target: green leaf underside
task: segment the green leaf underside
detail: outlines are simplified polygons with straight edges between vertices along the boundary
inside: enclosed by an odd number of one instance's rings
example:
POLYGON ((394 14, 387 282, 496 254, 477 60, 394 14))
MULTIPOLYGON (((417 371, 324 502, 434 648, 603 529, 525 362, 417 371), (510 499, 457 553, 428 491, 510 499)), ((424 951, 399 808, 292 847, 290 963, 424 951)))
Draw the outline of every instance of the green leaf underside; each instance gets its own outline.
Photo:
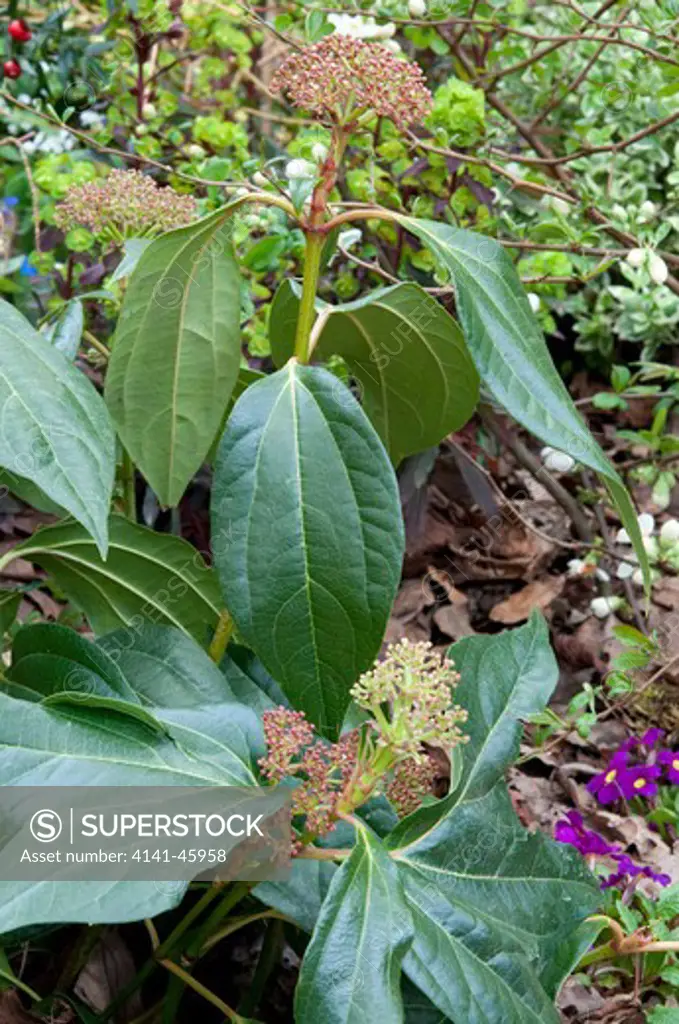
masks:
MULTIPOLYGON (((318 337, 311 357, 316 361, 326 361, 334 354, 341 356, 360 385, 363 408, 397 465, 405 456, 437 444, 448 434, 460 428, 471 416, 478 400, 479 379, 459 327, 439 302, 414 283, 404 283, 373 292, 357 301, 337 306, 324 306, 319 315, 318 337)), ((280 304, 286 309, 299 303, 290 283, 286 280, 278 291, 288 290, 290 298, 281 297, 280 304)))
POLYGON ((238 374, 240 362, 240 276, 231 248, 229 219, 234 207, 230 205, 191 225, 166 233, 144 249, 130 278, 117 328, 105 386, 106 401, 127 451, 148 480, 163 505, 175 505, 206 456, 218 430, 238 374))
POLYGON ((397 868, 378 839, 374 838, 366 827, 360 827, 351 854, 334 876, 303 960, 295 997, 295 1019, 298 1024, 315 1024, 320 1020, 332 1024, 362 1024, 377 1012, 382 1020, 396 1023, 404 1018, 400 989, 401 962, 413 936, 411 915, 406 905, 397 868))
POLYGON ((349 702, 349 689, 361 672, 368 668, 379 650, 400 575, 404 539, 395 476, 383 446, 358 404, 343 384, 326 371, 291 361, 284 369, 250 386, 235 405, 218 451, 212 494, 212 542, 215 563, 228 609, 242 635, 295 706, 300 709, 328 736, 336 736, 349 702))
MULTIPOLYGON (((187 692, 193 680, 197 699, 183 707, 168 708, 168 698, 176 695, 165 685, 176 673, 178 663, 200 674, 205 669, 207 656, 184 633, 161 626, 141 630, 148 650, 152 634, 169 667, 165 676, 159 668, 151 686, 145 676, 148 660, 137 662, 130 651, 118 667, 120 676, 131 689, 136 705, 128 705, 156 720, 155 732, 130 715, 112 714, 108 708, 66 704, 53 707, 0 693, 0 785, 127 786, 159 785, 176 786, 255 786, 255 761, 264 752, 261 726, 254 712, 232 701, 227 682, 200 678, 186 681, 187 692), (137 691, 134 683, 144 675, 145 689, 137 691), (149 701, 149 687, 155 699, 149 701)), ((34 883, 0 882, 0 907, 3 932, 37 923, 97 922, 108 923, 131 921, 164 912, 180 902, 186 887, 145 882, 34 883)), ((80 637, 81 647, 70 651, 75 666, 89 664, 111 679, 113 660, 124 631, 105 639, 108 652, 80 637)), ((32 627, 24 631, 18 665, 35 658, 42 638, 47 649, 66 651, 57 627, 32 627), (53 629, 53 634, 37 635, 32 629, 53 629)), ((49 688, 43 679, 41 689, 49 688)))
POLYGON ((396 215, 395 219, 420 240, 449 272, 455 291, 457 312, 471 356, 482 379, 499 403, 520 423, 545 443, 565 452, 602 475, 632 541, 645 577, 646 587, 650 587, 650 570, 635 512, 627 490, 580 417, 553 363, 542 333, 508 253, 493 239, 442 223, 396 215))
POLYGON ((107 548, 107 526, 115 466, 115 438, 112 424, 104 403, 88 379, 42 337, 15 308, 0 299, 0 464, 11 473, 28 480, 42 490, 51 500, 71 513, 93 537, 101 553, 105 555, 107 548))
POLYGON ((27 540, 13 549, 12 553, 35 562, 47 571, 69 598, 87 617, 95 633, 102 634, 122 626, 137 627, 146 621, 166 623, 182 629, 201 643, 207 642, 219 616, 221 600, 215 575, 192 546, 178 537, 158 533, 115 516, 110 519, 110 549, 106 562, 101 559, 95 546, 81 527, 72 522, 40 528, 27 540))
MULTIPOLYGON (((522 728, 518 719, 542 709, 556 686, 557 668, 543 618, 534 615, 525 626, 496 636, 465 638, 450 650, 462 678, 454 700, 469 711, 469 743, 463 747, 455 792, 405 819, 384 842, 397 869, 414 922, 414 940, 403 961, 404 972, 423 994, 423 1008, 410 1011, 406 1019, 466 1024, 557 1024, 559 1018, 551 1002, 561 983, 593 939, 592 930, 581 922, 598 907, 600 896, 595 881, 576 852, 540 833, 530 834, 517 819, 504 783, 504 772, 517 756, 522 728)), ((318 906, 336 877, 325 865, 323 879, 302 863, 290 886, 260 885, 254 894, 307 928, 323 913, 318 906)), ((379 1015, 385 1024, 402 1018, 379 1015)))

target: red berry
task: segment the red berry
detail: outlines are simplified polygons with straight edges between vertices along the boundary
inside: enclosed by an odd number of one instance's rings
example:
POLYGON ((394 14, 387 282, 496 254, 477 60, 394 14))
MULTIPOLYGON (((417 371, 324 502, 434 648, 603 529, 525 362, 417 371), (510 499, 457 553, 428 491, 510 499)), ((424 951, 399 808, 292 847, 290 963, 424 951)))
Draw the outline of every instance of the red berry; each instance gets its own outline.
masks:
POLYGON ((32 33, 26 24, 22 19, 14 19, 9 24, 8 29, 8 33, 13 40, 17 42, 22 43, 29 41, 32 37, 32 33))
POLYGON ((20 77, 21 73, 21 65, 14 59, 6 61, 3 65, 3 70, 5 77, 12 79, 16 79, 20 77))

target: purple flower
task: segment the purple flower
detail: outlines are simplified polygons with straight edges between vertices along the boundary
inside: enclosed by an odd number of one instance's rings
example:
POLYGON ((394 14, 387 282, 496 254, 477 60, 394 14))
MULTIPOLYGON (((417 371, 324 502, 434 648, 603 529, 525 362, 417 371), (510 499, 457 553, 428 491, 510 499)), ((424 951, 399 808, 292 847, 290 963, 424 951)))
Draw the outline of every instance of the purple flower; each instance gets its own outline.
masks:
POLYGON ((664 730, 656 727, 652 727, 647 730, 641 738, 640 744, 649 749, 653 748, 658 742, 664 738, 665 734, 664 730))
POLYGON ((616 873, 612 874, 602 881, 601 888, 606 889, 621 884, 626 886, 631 879, 641 876, 649 878, 662 886, 667 886, 672 882, 669 875, 653 871, 651 867, 646 865, 642 866, 636 864, 626 854, 614 853, 613 857, 618 863, 618 869, 616 873))
POLYGON ((661 768, 656 764, 633 766, 620 783, 624 796, 629 799, 635 796, 651 797, 657 795, 658 789, 655 781, 661 776, 661 768))
POLYGON ((621 749, 613 755, 605 771, 597 775, 588 783, 587 788, 589 792, 595 795, 601 804, 607 804, 615 802, 624 792, 623 785, 627 786, 629 773, 628 762, 629 752, 621 749))
POLYGON ((668 781, 674 784, 679 784, 679 752, 675 752, 670 750, 660 751, 657 759, 659 764, 665 766, 666 770, 666 776, 668 781))
POLYGON ((560 820, 555 827, 555 839, 559 842, 574 846, 583 856, 591 855, 604 856, 612 854, 619 851, 619 847, 610 845, 604 838, 594 831, 585 829, 582 817, 577 811, 568 811, 566 815, 567 820, 560 820))
POLYGON ((629 751, 620 750, 613 755, 606 770, 593 778, 588 784, 588 791, 596 795, 601 804, 609 804, 622 797, 629 799, 636 796, 652 797, 658 793, 655 781, 662 773, 658 765, 640 765, 628 766, 629 751))

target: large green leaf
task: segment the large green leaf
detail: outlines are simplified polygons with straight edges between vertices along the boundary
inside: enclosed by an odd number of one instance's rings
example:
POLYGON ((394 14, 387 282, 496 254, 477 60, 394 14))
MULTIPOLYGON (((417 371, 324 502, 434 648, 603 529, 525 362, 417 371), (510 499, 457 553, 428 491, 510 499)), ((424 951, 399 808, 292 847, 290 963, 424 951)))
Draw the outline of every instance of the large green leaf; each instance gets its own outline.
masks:
POLYGON ((106 407, 89 380, 39 334, 14 307, 0 299, 0 464, 11 473, 31 481, 59 506, 71 513, 93 537, 102 555, 107 552, 107 526, 115 466, 115 435, 106 407))
POLYGON ((376 1010, 384 1024, 397 1024, 404 1019, 400 987, 401 961, 413 937, 411 914, 405 902, 398 870, 381 843, 362 825, 357 832, 356 842, 351 854, 334 876, 305 954, 295 996, 295 1019, 298 1024, 315 1024, 320 1020, 332 1024, 360 1024, 374 1017, 376 1010))
POLYGON ((212 543, 215 561, 226 603, 240 632, 287 695, 329 737, 337 734, 348 704, 350 687, 378 652, 399 579, 404 542, 396 480, 386 452, 362 410, 345 386, 328 372, 290 361, 284 369, 250 386, 236 403, 218 450, 212 497, 212 543))
POLYGON ((115 516, 110 519, 110 549, 106 562, 100 557, 95 546, 82 528, 73 522, 45 527, 36 531, 29 539, 5 554, 3 564, 15 557, 28 558, 45 569, 69 598, 87 617, 95 633, 105 633, 122 626, 137 628, 148 621, 170 624, 182 629, 200 642, 206 642, 218 619, 221 603, 216 577, 196 550, 180 538, 158 533, 115 516))
MULTIPOLYGON (((0 693, 0 785, 127 786, 157 785, 178 786, 248 786, 256 784, 256 760, 264 751, 261 726, 255 712, 231 701, 227 685, 206 684, 202 677, 192 679, 196 692, 210 702, 171 709, 163 705, 160 690, 151 713, 159 725, 153 732, 143 723, 101 707, 66 705, 52 707, 0 693)), ((0 916, 4 932, 34 924, 78 922, 105 923, 132 921, 168 910, 180 901, 187 886, 149 882, 81 883, 71 884, 0 882, 0 916)), ((82 641, 90 649, 72 650, 73 656, 111 676, 111 659, 98 646, 82 641)), ((18 661, 30 660, 29 650, 37 650, 40 637, 27 635, 18 661)), ((177 630, 167 630, 182 651, 192 642, 177 630)), ((66 651, 64 640, 55 636, 44 638, 49 646, 66 651)), ((148 700, 148 692, 134 689, 135 671, 128 678, 136 699, 148 700)), ((196 647, 192 669, 201 673, 205 666, 196 647)))
POLYGON ((456 308, 470 352, 482 379, 497 400, 515 419, 547 444, 564 451, 599 473, 605 481, 635 548, 646 577, 646 585, 650 586, 648 562, 631 499, 621 480, 580 417, 553 363, 542 333, 509 255, 498 243, 491 239, 444 223, 395 215, 396 219, 410 232, 420 239, 449 272, 455 289, 456 308))
POLYGON ((198 222, 163 235, 144 249, 130 278, 116 332, 106 382, 106 402, 126 448, 164 505, 175 505, 209 450, 224 415, 240 364, 240 276, 232 251, 229 220, 234 206, 228 206, 198 222))
POLYGON ((593 879, 578 854, 543 835, 526 832, 515 815, 501 775, 517 754, 520 732, 518 719, 542 708, 556 683, 557 669, 543 620, 535 615, 525 627, 492 637, 465 638, 451 649, 463 681, 456 692, 456 701, 469 712, 469 744, 463 753, 462 768, 455 792, 432 808, 425 808, 405 820, 387 841, 398 866, 415 923, 415 939, 403 965, 407 974, 438 1008, 456 1024, 556 1024, 558 1017, 551 1002, 556 989, 589 938, 581 932, 579 951, 571 941, 587 915, 597 907, 599 897, 593 879))
MULTIPOLYGON (((352 376, 360 383, 363 407, 396 464, 403 458, 436 444, 449 433, 458 429, 470 418, 478 400, 478 376, 458 325, 438 301, 414 283, 404 283, 375 291, 351 303, 323 307, 314 330, 315 342, 311 357, 316 361, 327 361, 334 353, 344 359, 352 376)), ((280 285, 272 315, 272 351, 280 356, 284 347, 291 356, 294 336, 288 329, 299 303, 291 282, 285 281, 280 285), (276 318, 276 307, 280 312, 280 324, 276 318), (284 334, 290 343, 282 344, 284 334)))
POLYGON ((71 299, 63 308, 56 319, 44 332, 53 347, 64 355, 69 361, 73 361, 78 353, 84 326, 84 314, 82 302, 78 299, 71 299))
POLYGON ((114 662, 121 673, 148 705, 164 708, 184 708, 215 705, 229 701, 241 701, 234 694, 226 677, 198 644, 188 635, 173 627, 146 623, 136 630, 120 629, 101 637, 97 646, 114 662))

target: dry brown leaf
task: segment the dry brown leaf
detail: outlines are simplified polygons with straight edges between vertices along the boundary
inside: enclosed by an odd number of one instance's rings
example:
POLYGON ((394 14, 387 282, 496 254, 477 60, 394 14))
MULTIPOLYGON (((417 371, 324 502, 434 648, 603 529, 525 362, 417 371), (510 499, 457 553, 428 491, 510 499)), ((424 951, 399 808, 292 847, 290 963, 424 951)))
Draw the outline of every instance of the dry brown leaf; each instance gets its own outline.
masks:
POLYGON ((498 604, 490 611, 489 617, 492 621, 504 624, 515 624, 526 620, 534 609, 543 610, 561 593, 564 586, 565 576, 549 577, 543 580, 536 580, 498 604))

